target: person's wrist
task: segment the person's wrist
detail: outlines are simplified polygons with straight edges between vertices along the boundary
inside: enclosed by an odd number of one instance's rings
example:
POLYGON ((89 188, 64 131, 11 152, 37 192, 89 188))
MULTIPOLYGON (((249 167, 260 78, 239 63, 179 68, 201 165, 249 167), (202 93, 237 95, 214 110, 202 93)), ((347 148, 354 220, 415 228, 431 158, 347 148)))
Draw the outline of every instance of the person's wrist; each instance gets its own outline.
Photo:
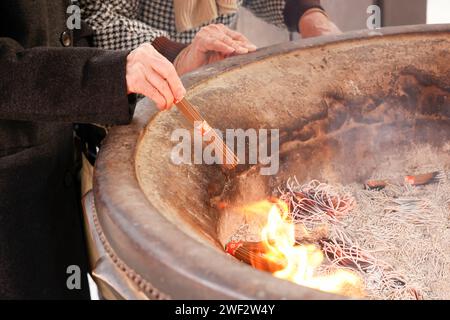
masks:
POLYGON ((185 67, 186 61, 186 55, 188 55, 191 47, 193 45, 189 45, 179 52, 179 53, 176 57, 173 62, 175 69, 180 76, 188 72, 185 67))
POLYGON ((307 10, 306 10, 302 16, 301 16, 300 20, 305 17, 312 14, 319 14, 323 15, 327 18, 329 18, 329 15, 323 9, 319 8, 311 8, 307 10))
POLYGON ((340 31, 330 19, 327 13, 323 10, 316 8, 312 8, 307 12, 303 15, 299 21, 298 25, 302 38, 306 38, 319 36, 339 33, 340 31))
POLYGON ((319 19, 321 20, 325 19, 329 20, 329 17, 327 13, 323 10, 319 8, 312 8, 305 11, 305 12, 300 18, 298 23, 298 27, 300 32, 302 31, 302 25, 315 21, 319 19))
POLYGON ((176 57, 189 45, 173 41, 166 37, 157 37, 151 43, 155 49, 171 62, 173 62, 176 58, 176 57))

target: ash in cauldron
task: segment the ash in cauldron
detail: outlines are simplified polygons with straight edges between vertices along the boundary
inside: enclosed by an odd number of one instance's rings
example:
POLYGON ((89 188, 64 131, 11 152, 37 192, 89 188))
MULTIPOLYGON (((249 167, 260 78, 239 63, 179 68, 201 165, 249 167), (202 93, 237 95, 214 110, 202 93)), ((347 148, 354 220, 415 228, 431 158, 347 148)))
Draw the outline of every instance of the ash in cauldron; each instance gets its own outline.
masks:
MULTIPOLYGON (((350 194, 354 205, 340 222, 344 231, 357 240, 351 243, 396 269, 390 270, 400 275, 395 283, 413 293, 412 297, 439 298, 448 293, 445 286, 448 269, 448 239, 450 142, 450 29, 446 26, 428 27, 421 26, 382 30, 384 36, 362 32, 330 38, 316 39, 269 48, 244 57, 237 57, 192 73, 185 79, 191 99, 215 128, 280 128, 280 170, 275 176, 263 176, 253 167, 242 167, 226 176, 218 166, 194 165, 175 165, 169 160, 174 143, 170 139, 173 129, 190 127, 177 110, 156 114, 148 108, 148 101, 142 100, 132 125, 114 129, 103 148, 96 168, 93 200, 97 213, 91 211, 92 240, 101 247, 96 249, 94 275, 115 295, 132 298, 238 298, 295 299, 340 298, 340 296, 297 285, 248 266, 225 254, 223 248, 249 220, 236 209, 275 196, 280 197, 292 205, 290 195, 300 192, 315 179, 337 189, 336 194, 350 194), (405 185, 403 177, 433 173, 432 182, 423 186, 405 185), (409 273, 410 267, 417 264, 419 270, 425 270, 428 262, 440 267, 433 274, 409 273), (424 248, 419 262, 410 249, 422 240, 432 244, 424 248), (364 190, 363 186, 374 182, 383 184, 372 190, 364 190), (390 234, 376 233, 384 225, 391 225, 390 234), (401 254, 389 250, 389 245, 404 246, 401 254), (214 201, 225 202, 225 206, 217 208, 214 201), (390 244, 391 239, 407 242, 390 244), (410 236, 394 237, 402 232, 410 236)), ((371 295, 386 298, 405 298, 405 295, 378 294, 371 295)), ((311 221, 303 221, 306 227, 312 228, 311 221)), ((337 239, 331 230, 330 240, 337 239)))

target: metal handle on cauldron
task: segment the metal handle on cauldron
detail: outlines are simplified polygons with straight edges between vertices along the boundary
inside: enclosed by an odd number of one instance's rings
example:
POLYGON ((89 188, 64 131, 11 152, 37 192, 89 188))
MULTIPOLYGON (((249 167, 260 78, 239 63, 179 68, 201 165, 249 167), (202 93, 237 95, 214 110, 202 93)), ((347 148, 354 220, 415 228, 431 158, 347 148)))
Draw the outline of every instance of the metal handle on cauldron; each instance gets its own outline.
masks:
POLYGON ((211 128, 207 122, 201 115, 196 106, 191 103, 185 98, 180 101, 176 101, 175 104, 177 107, 183 114, 187 120, 193 124, 195 129, 200 130, 202 136, 210 132, 214 138, 214 142, 217 148, 222 151, 223 159, 222 157, 223 162, 222 166, 227 170, 231 170, 235 168, 239 162, 238 158, 230 148, 225 143, 220 136, 218 136, 214 129, 211 128), (198 122, 201 126, 197 127, 196 126, 198 122))

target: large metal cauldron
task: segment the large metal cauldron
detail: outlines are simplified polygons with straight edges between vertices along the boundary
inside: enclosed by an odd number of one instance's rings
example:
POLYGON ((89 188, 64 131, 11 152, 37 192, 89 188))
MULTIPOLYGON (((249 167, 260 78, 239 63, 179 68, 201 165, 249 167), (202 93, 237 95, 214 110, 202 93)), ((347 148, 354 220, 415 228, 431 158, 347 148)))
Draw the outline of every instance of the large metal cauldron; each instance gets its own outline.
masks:
MULTIPOLYGON (((220 129, 233 128, 280 128, 282 148, 280 173, 275 177, 255 177, 251 184, 242 183, 239 202, 267 193, 287 176, 296 175, 302 180, 317 178, 344 183, 363 180, 378 164, 383 163, 386 155, 415 143, 424 142, 441 149, 450 139, 450 26, 413 26, 361 32, 289 43, 265 49, 245 56, 235 57, 192 73, 183 79, 190 97, 213 126, 220 129), (257 185, 258 194, 247 192, 257 185), (343 127, 343 123, 354 123, 353 127, 343 127)), ((209 204, 208 187, 212 180, 221 185, 226 179, 218 166, 176 166, 170 160, 170 151, 175 144, 169 140, 174 128, 191 128, 175 108, 169 112, 157 113, 149 101, 141 100, 131 125, 113 129, 103 146, 95 169, 94 192, 85 198, 93 272, 106 298, 195 298, 332 299, 341 297, 295 285, 249 267, 224 254, 222 234, 227 219, 209 204)), ((450 166, 450 157, 443 148, 442 162, 450 166)))

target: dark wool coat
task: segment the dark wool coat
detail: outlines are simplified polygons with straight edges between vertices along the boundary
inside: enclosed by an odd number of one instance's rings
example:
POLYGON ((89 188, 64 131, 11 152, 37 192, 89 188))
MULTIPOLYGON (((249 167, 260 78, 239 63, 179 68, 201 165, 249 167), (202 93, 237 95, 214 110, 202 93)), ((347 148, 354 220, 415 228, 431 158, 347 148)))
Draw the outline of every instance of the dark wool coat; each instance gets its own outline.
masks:
POLYGON ((88 298, 87 281, 83 277, 82 290, 67 290, 67 266, 78 265, 86 272, 86 257, 82 229, 82 222, 75 173, 73 133, 73 123, 126 124, 131 120, 134 107, 126 93, 125 67, 127 51, 108 51, 90 48, 72 48, 82 30, 69 31, 66 24, 66 11, 71 2, 64 0, 1 0, 0 5, 0 298, 32 298, 47 299, 88 298))

